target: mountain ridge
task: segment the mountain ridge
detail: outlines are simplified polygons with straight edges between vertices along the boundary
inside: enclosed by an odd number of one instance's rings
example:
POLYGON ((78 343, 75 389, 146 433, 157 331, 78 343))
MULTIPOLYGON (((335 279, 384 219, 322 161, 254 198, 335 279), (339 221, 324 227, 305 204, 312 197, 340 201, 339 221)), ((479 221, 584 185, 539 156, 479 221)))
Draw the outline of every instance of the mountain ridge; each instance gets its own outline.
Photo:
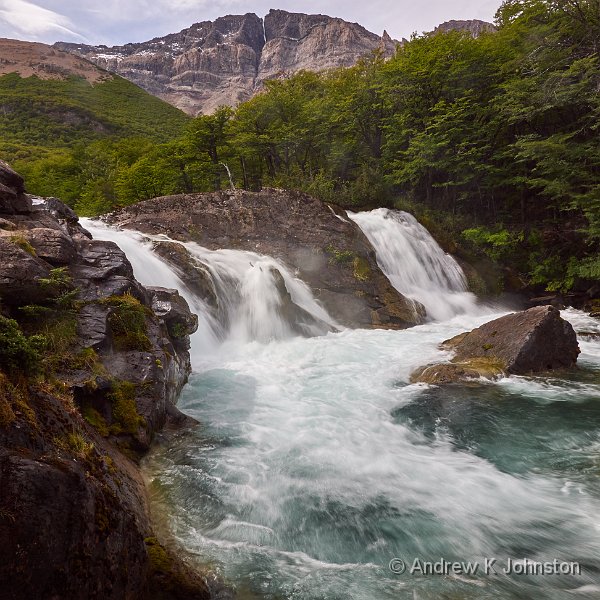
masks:
POLYGON ((386 32, 381 36, 368 31, 361 25, 325 15, 311 15, 272 9, 263 19, 254 13, 220 17, 214 21, 202 21, 178 32, 143 42, 110 47, 103 45, 93 46, 73 43, 57 42, 53 47, 83 57, 103 68, 118 73, 144 89, 192 115, 211 112, 221 105, 234 105, 251 97, 262 88, 264 81, 302 70, 320 71, 340 67, 351 67, 363 56, 380 49, 387 57, 394 53, 397 43, 386 32))

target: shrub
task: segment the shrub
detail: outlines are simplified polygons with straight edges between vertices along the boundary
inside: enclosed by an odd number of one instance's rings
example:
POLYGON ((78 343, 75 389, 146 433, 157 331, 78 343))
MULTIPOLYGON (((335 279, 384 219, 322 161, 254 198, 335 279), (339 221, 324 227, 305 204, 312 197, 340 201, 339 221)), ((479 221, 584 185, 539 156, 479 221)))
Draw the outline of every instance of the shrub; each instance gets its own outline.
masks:
POLYGON ((152 345, 147 335, 147 326, 146 319, 148 315, 148 309, 141 304, 135 297, 128 293, 121 296, 112 296, 102 301, 110 305, 113 309, 109 317, 109 322, 113 336, 113 341, 115 349, 122 351, 151 351, 152 345))
POLYGON ((122 381, 113 383, 113 391, 107 396, 112 403, 112 415, 113 423, 109 431, 114 434, 127 433, 134 435, 137 434, 139 427, 145 425, 145 421, 138 413, 135 399, 136 395, 136 389, 135 384, 125 381, 122 381))
POLYGON ((21 372, 28 374, 34 374, 39 370, 40 362, 40 354, 45 348, 48 340, 43 336, 37 335, 26 337, 15 320, 9 319, 0 315, 0 369, 10 374, 21 372))

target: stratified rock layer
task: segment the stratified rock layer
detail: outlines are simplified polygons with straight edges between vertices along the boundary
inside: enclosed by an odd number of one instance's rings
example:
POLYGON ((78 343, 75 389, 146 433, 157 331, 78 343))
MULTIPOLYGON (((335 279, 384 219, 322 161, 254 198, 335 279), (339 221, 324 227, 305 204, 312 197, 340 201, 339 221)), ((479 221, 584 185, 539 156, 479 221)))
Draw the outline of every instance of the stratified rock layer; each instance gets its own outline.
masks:
POLYGON ((85 45, 59 42, 56 47, 85 58, 101 67, 121 75, 148 91, 190 114, 210 113, 222 105, 233 106, 248 99, 260 89, 265 80, 290 75, 302 69, 316 71, 354 65, 362 57, 378 49, 390 57, 397 44, 386 34, 382 37, 369 32, 360 25, 322 15, 310 15, 271 10, 264 20, 252 13, 221 17, 213 22, 207 21, 197 23, 178 33, 144 42, 113 47, 85 45))

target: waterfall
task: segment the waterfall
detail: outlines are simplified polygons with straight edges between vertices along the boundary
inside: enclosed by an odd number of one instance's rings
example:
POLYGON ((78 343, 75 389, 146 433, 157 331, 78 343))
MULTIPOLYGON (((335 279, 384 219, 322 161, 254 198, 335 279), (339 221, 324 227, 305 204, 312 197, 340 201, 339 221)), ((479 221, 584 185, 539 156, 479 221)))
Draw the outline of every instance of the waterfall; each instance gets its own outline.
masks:
POLYGON ((460 314, 476 312, 476 297, 468 291, 466 278, 460 266, 451 256, 443 251, 428 231, 409 213, 381 208, 369 212, 353 213, 349 212, 348 216, 361 228, 375 249, 379 266, 400 293, 423 304, 430 319, 445 320, 460 314))
POLYGON ((259 341, 264 343, 297 335, 316 336, 338 329, 337 324, 314 298, 308 286, 293 275, 285 265, 273 258, 252 252, 225 249, 212 251, 193 243, 176 242, 165 236, 151 236, 128 230, 120 230, 97 221, 82 218, 81 223, 96 239, 115 242, 124 251, 132 265, 135 277, 143 285, 176 288, 187 301, 192 311, 198 314, 200 323, 192 344, 195 353, 205 354, 226 340, 241 342, 259 341), (183 273, 153 252, 153 246, 162 243, 177 244, 182 247, 188 260, 209 276, 211 288, 214 292, 214 298, 204 298, 194 291, 183 273))

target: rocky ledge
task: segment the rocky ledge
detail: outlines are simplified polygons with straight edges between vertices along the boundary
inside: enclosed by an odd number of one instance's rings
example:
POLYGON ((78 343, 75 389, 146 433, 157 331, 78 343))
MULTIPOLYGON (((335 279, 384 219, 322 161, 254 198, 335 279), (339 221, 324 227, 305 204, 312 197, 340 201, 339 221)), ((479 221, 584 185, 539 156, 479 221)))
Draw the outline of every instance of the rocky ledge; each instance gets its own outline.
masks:
MULTIPOLYGON (((352 327, 404 328, 422 323, 425 313, 423 306, 399 294, 379 268, 373 248, 358 226, 347 218, 345 212, 303 193, 276 189, 265 189, 260 192, 231 191, 163 197, 142 202, 112 214, 106 219, 112 224, 150 234, 165 234, 178 241, 193 241, 209 249, 229 248, 251 251, 271 256, 285 263, 301 279, 309 285, 315 296, 341 325, 352 327)), ((215 298, 202 273, 196 270, 180 245, 158 243, 156 249, 161 256, 182 272, 188 282, 198 282, 194 290, 212 304, 215 298)))
POLYGON ((69 208, 54 199, 33 203, 25 193, 23 180, 0 160, 0 540, 0 586, 2 598, 209 598, 208 582, 185 569, 153 535, 144 485, 136 464, 149 447, 155 433, 168 424, 177 425, 186 421, 173 404, 190 371, 189 336, 197 327, 197 318, 175 290, 143 288, 133 277, 132 268, 122 251, 113 243, 92 240, 69 208))
POLYGON ((455 351, 451 362, 425 366, 417 370, 411 377, 412 383, 447 384, 480 377, 492 378, 510 374, 525 375, 574 367, 580 352, 575 331, 571 325, 560 316, 560 311, 552 306, 540 306, 521 312, 508 315, 485 324, 473 331, 461 334, 443 343, 442 348, 455 351))

